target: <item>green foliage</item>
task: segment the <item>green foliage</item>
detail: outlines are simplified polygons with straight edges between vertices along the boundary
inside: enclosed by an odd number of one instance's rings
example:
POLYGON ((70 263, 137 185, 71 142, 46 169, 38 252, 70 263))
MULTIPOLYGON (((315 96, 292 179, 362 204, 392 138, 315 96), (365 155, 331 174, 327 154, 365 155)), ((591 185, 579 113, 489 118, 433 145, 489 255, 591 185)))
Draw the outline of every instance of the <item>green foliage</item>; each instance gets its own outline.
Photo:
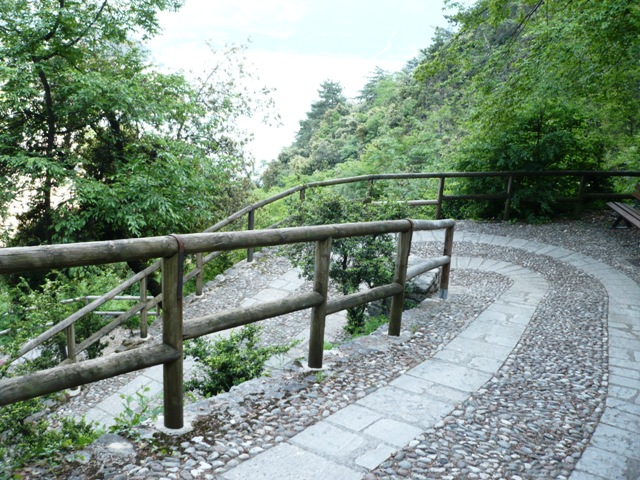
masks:
POLYGON ((239 330, 232 331, 229 338, 221 338, 212 342, 202 337, 192 340, 185 345, 185 353, 194 357, 198 360, 198 373, 196 377, 186 382, 184 387, 188 390, 196 390, 206 397, 210 397, 229 390, 234 386, 257 377, 263 374, 266 361, 273 355, 285 353, 294 346, 296 342, 285 345, 271 346, 259 346, 259 328, 254 325, 248 325, 239 330))
POLYGON ((151 397, 147 395, 150 389, 149 387, 145 387, 140 391, 135 392, 135 395, 127 395, 121 394, 120 398, 124 400, 124 411, 117 415, 114 419, 115 423, 109 429, 109 431, 126 437, 133 440, 138 440, 140 435, 136 427, 147 421, 155 421, 163 409, 163 405, 158 402, 158 397, 151 397))
POLYGON ((58 428, 53 428, 41 413, 46 408, 42 398, 37 398, 5 406, 0 409, 0 478, 15 478, 16 470, 25 465, 39 462, 43 465, 54 467, 61 459, 64 454, 73 450, 82 448, 95 440, 102 432, 92 423, 87 422, 83 419, 63 418, 58 428))
POLYGON ((354 337, 365 336, 369 335, 374 332, 380 327, 388 323, 388 318, 384 315, 379 315, 377 316, 367 317, 364 321, 360 328, 352 330, 347 329, 347 333, 351 334, 353 338, 354 337))
POLYGON ((27 211, 18 217, 18 233, 9 240, 13 246, 60 242, 112 239, 198 231, 223 218, 247 199, 252 161, 243 151, 249 135, 238 126, 238 118, 264 112, 268 122, 271 103, 268 90, 255 88, 242 46, 211 52, 210 66, 191 81, 181 73, 159 73, 138 38, 145 40, 159 32, 157 13, 182 6, 181 0, 120 1, 112 4, 92 1, 58 2, 7 0, 1 4, 0 53, 4 63, 0 70, 0 163, 1 177, 0 213, 22 192, 29 192, 27 211))
MULTIPOLYGON (((32 288, 24 279, 14 288, 6 286, 3 297, 6 301, 4 309, 0 313, 0 330, 10 330, 7 334, 0 336, 0 356, 15 357, 22 345, 61 321, 79 309, 79 302, 63 302, 63 301, 106 292, 120 283, 120 270, 116 265, 106 267, 87 267, 69 269, 64 272, 54 271, 46 277, 40 287, 32 288)), ((39 356, 22 364, 19 368, 23 371, 37 370, 53 366, 66 358, 66 338, 63 331, 43 345, 39 356)), ((105 318, 91 313, 75 323, 76 343, 80 343, 97 331, 109 321, 105 318)), ((98 342, 87 349, 88 358, 96 358, 106 346, 98 342)), ((0 371, 0 377, 6 369, 6 365, 0 371)))

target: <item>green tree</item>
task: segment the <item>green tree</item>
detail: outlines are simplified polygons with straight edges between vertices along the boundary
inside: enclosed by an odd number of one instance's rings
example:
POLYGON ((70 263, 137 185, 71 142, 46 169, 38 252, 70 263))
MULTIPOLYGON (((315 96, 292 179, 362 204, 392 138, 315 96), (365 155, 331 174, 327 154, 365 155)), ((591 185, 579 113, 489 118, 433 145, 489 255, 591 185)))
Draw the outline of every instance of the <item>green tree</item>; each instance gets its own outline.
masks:
MULTIPOLYGON (((213 65, 193 81, 180 74, 160 74, 148 60, 148 53, 136 38, 144 40, 158 32, 157 12, 180 7, 180 0, 66 1, 55 2, 8 0, 0 4, 0 57, 4 60, 0 70, 0 179, 7 189, 0 199, 5 204, 22 192, 31 193, 27 212, 19 216, 19 230, 10 243, 16 245, 122 238, 193 231, 214 223, 246 199, 252 162, 242 151, 249 135, 237 128, 237 118, 269 107, 267 90, 251 91, 241 86, 246 71, 243 48, 232 47, 221 53, 213 52, 213 65), (54 202, 55 191, 63 192, 63 202, 54 202)), ((143 267, 139 264, 130 264, 135 271, 143 267)))
MULTIPOLYGON (((372 236, 336 239, 332 243, 332 254, 330 262, 329 275, 342 294, 347 295, 358 292, 362 284, 371 288, 389 283, 393 277, 395 254, 395 239, 390 235, 376 235, 372 236)), ((307 196, 302 206, 296 205, 293 213, 299 225, 317 225, 405 218, 405 209, 399 205, 384 205, 362 204, 335 192, 321 190, 307 196)), ((294 264, 302 268, 302 275, 309 279, 313 279, 314 259, 314 244, 298 244, 288 248, 288 254, 294 264)), ((365 325, 365 305, 347 309, 347 332, 352 334, 359 333, 365 325)))
POLYGON ((318 90, 319 100, 315 102, 311 105, 311 109, 307 114, 306 119, 300 121, 300 128, 296 136, 295 146, 302 148, 307 148, 311 140, 313 133, 328 112, 342 105, 346 104, 346 98, 343 96, 341 83, 329 80, 323 82, 318 90))

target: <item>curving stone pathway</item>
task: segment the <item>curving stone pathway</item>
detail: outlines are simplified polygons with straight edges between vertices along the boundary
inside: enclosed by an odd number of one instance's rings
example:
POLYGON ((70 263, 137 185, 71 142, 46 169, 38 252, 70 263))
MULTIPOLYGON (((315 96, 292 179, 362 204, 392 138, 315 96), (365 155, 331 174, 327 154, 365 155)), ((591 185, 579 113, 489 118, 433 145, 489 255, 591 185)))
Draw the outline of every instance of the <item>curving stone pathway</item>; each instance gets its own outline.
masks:
MULTIPOLYGON (((574 480, 618 479, 623 480, 640 479, 640 287, 631 279, 613 268, 586 255, 563 248, 528 240, 467 232, 460 232, 456 237, 456 242, 482 243, 517 248, 536 254, 549 256, 582 270, 598 279, 606 289, 608 296, 608 347, 609 359, 608 392, 605 410, 587 448, 578 462, 570 478, 574 480)), ((428 232, 419 236, 422 241, 442 240, 442 236, 428 232)))
POLYGON ((253 479, 315 479, 338 478, 348 480, 362 478, 364 471, 373 469, 428 428, 432 427, 453 413, 458 404, 484 385, 504 362, 519 340, 547 289, 547 283, 540 274, 507 262, 461 257, 456 257, 451 267, 494 271, 510 277, 514 284, 452 341, 433 357, 413 368, 392 382, 333 414, 283 443, 243 463, 221 476, 228 480, 253 479))
MULTIPOLYGON (((523 478, 516 475, 497 476, 486 473, 491 465, 484 463, 479 467, 468 467, 466 476, 447 475, 443 469, 433 468, 427 476, 414 471, 407 452, 420 447, 424 432, 453 424, 466 413, 460 406, 486 389, 510 368, 505 369, 530 333, 532 319, 538 317, 553 289, 549 277, 541 274, 535 263, 543 258, 554 259, 554 265, 566 266, 565 275, 587 274, 605 289, 607 298, 597 300, 606 318, 606 328, 593 330, 602 333, 606 354, 604 376, 594 379, 595 391, 606 397, 606 405, 588 413, 600 417, 584 451, 569 462, 562 473, 529 472, 529 478, 552 478, 576 480, 640 480, 640 309, 640 288, 635 281, 614 268, 589 256, 542 242, 462 230, 456 233, 452 265, 454 269, 493 272, 509 279, 512 285, 435 355, 400 375, 388 384, 362 394, 358 399, 268 448, 251 451, 238 462, 222 464, 220 470, 204 470, 196 475, 204 478, 243 479, 247 478, 310 479, 330 478, 351 479, 398 478, 523 478), (502 248, 506 252, 520 251, 532 255, 519 264, 495 258, 502 248), (467 246, 493 248, 493 258, 486 258, 467 246)), ((294 273, 289 272, 253 296, 257 299, 295 290, 298 286, 294 273)), ((414 243, 442 245, 442 232, 419 232, 414 235, 414 243)), ((185 478, 200 470, 185 466, 185 478)), ((307 338, 307 326, 301 326, 300 338, 307 338)), ((504 451, 515 451, 506 441, 504 451)), ((130 388, 143 380, 133 379, 130 388)), ((501 445, 487 447, 497 451, 501 445)), ((504 425, 510 425, 506 419, 500 418, 504 425)), ((525 444, 520 450, 531 450, 525 444)), ((599 286, 594 291, 603 292, 599 286)))

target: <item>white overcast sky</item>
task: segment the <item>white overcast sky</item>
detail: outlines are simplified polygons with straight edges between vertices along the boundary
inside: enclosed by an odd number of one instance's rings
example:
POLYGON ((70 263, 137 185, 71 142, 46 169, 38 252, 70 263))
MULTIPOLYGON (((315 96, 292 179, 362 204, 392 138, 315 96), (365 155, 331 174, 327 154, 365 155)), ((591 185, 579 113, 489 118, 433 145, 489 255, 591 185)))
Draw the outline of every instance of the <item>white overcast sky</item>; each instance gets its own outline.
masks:
POLYGON ((389 71, 398 71, 422 49, 429 45, 436 26, 446 27, 442 0, 187 0, 180 11, 161 14, 160 19, 163 33, 148 43, 156 63, 164 68, 200 71, 209 51, 205 42, 209 41, 217 49, 229 43, 244 44, 250 39, 248 57, 263 85, 276 89, 273 96, 282 121, 282 127, 264 127, 255 122, 248 124, 256 137, 250 149, 258 162, 275 159, 282 147, 291 143, 302 119, 317 96, 318 87, 325 79, 341 82, 346 97, 355 97, 366 82, 369 75, 378 66, 389 71))

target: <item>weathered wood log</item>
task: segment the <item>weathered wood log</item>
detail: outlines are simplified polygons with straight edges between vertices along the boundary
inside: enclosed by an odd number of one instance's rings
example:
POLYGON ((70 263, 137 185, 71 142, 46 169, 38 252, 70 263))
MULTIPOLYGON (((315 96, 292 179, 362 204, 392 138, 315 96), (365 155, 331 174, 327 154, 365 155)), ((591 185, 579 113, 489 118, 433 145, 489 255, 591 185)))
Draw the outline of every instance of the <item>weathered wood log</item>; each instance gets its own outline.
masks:
MULTIPOLYGON (((448 295, 448 290, 451 266, 450 261, 444 265, 442 269, 440 291, 440 298, 446 299, 448 295)), ((445 238, 444 252, 444 256, 451 257, 453 248, 454 231, 455 225, 451 225, 446 229, 445 238)))
POLYGON ((345 296, 338 299, 332 300, 327 303, 326 314, 328 315, 364 304, 383 299, 399 293, 404 287, 401 285, 394 283, 389 284, 377 287, 345 296))
POLYGON ((330 237, 325 239, 317 241, 315 248, 314 281, 313 291, 322 296, 323 300, 320 304, 312 308, 308 356, 308 366, 311 368, 322 368, 324 343, 324 337, 329 277, 332 238, 330 237))
POLYGON ((408 267, 407 271, 406 280, 408 281, 424 273, 434 269, 445 265, 450 263, 451 258, 448 256, 442 256, 436 258, 430 259, 413 266, 408 267))
POLYGON ((164 409, 164 417, 165 427, 172 429, 179 429, 183 427, 183 405, 184 401, 183 382, 183 311, 182 293, 183 263, 184 257, 182 239, 176 237, 180 252, 162 260, 163 310, 162 320, 163 324, 163 343, 181 354, 174 361, 163 363, 164 409))
POLYGON ((398 233, 408 231, 411 227, 411 222, 407 220, 394 220, 388 221, 353 223, 326 225, 305 227, 284 228, 275 230, 268 230, 190 234, 181 236, 185 244, 185 252, 189 254, 214 250, 221 251, 226 251, 256 247, 283 245, 295 243, 318 241, 329 237, 336 238, 343 238, 352 236, 375 235, 390 233, 398 233))
POLYGON ((23 247, 2 248, 0 258, 0 274, 24 272, 59 268, 133 261, 157 258, 174 254, 177 248, 174 240, 168 236, 97 242, 91 242, 23 247))
MULTIPOLYGON (((398 241, 397 252, 395 264, 394 279, 394 283, 404 286, 406 282, 408 262, 408 258, 410 253, 412 237, 412 230, 400 234, 398 241)), ((393 295, 389 317, 388 335, 393 336, 400 336, 402 314, 404 307, 404 287, 399 292, 393 295)))
POLYGON ((262 320, 279 316, 319 305, 323 300, 322 296, 316 292, 310 292, 290 296, 285 298, 248 307, 221 312, 187 321, 184 325, 183 336, 185 340, 253 323, 262 320))
POLYGON ((165 345, 155 345, 153 346, 144 346, 137 349, 100 358, 62 366, 29 374, 25 376, 9 378, 0 380, 0 406, 79 386, 89 383, 157 365, 174 360, 181 356, 180 352, 165 345))

